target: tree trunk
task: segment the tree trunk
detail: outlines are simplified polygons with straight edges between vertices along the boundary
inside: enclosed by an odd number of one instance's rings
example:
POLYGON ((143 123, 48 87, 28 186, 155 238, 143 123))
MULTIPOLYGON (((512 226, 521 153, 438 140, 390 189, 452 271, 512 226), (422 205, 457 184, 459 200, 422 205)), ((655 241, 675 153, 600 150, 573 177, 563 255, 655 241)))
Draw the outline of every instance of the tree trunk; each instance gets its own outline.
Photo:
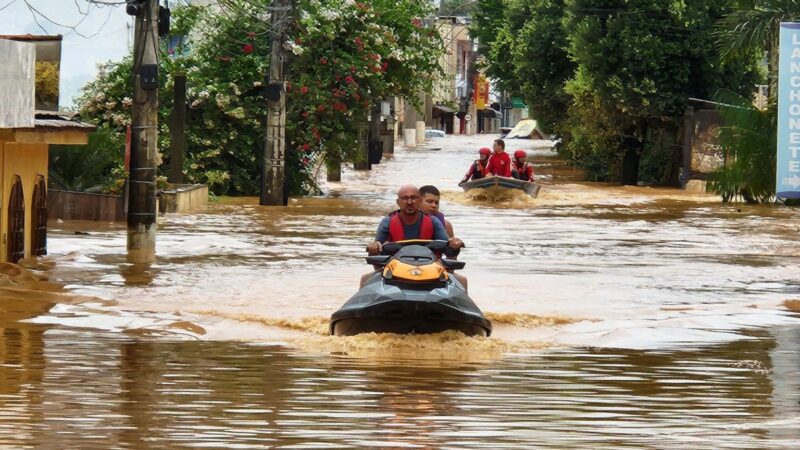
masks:
POLYGON ((640 140, 634 137, 627 137, 622 140, 622 145, 625 150, 622 166, 622 185, 637 185, 639 177, 639 166, 643 144, 640 140))
POLYGON ((354 164, 354 170, 371 170, 371 165, 369 160, 368 127, 364 126, 358 130, 358 150, 354 164))
POLYGON ((332 182, 341 182, 341 159, 337 158, 330 157, 326 159, 327 181, 332 182))
POLYGON ((170 183, 179 184, 183 183, 183 175, 182 170, 186 146, 186 75, 177 75, 174 79, 173 102, 173 107, 170 130, 171 137, 170 154, 170 164, 168 172, 168 180, 170 183))
POLYGON ((779 65, 778 56, 779 58, 779 45, 778 41, 779 37, 779 32, 774 39, 768 39, 766 47, 768 63, 768 99, 772 99, 777 98, 777 88, 779 65))

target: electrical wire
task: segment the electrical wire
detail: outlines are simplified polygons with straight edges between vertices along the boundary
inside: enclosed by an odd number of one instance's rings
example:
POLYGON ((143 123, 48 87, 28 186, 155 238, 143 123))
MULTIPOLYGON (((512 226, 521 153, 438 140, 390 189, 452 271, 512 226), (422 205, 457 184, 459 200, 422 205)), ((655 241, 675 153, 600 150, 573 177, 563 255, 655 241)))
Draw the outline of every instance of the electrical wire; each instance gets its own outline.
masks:
MULTIPOLYGON (((59 27, 66 28, 70 30, 65 36, 73 33, 85 39, 89 39, 98 35, 104 28, 110 20, 113 10, 111 8, 104 21, 94 33, 87 35, 80 32, 78 28, 91 14, 93 4, 103 4, 90 0, 85 0, 88 4, 85 13, 79 6, 77 0, 74 0, 79 13, 83 16, 76 24, 72 25, 61 23, 54 20, 32 5, 30 4, 29 0, 23 0, 25 5, 31 13, 32 17, 37 25, 46 35, 50 33, 39 20, 39 17, 50 23, 59 27)), ((15 2, 17 0, 12 0, 12 2, 4 6, 1 10, 15 2)), ((102 8, 102 6, 97 6, 97 8, 102 8)))
POLYGON ((10 0, 8 3, 0 7, 0 11, 1 11, 7 8, 13 4, 16 3, 17 0, 10 0))

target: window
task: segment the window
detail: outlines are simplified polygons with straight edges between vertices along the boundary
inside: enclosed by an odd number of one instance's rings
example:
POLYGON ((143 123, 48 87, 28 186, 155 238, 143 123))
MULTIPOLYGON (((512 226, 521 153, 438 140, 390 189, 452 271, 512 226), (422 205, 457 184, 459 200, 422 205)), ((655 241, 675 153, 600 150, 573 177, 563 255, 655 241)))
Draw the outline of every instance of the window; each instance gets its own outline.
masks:
POLYGON ((38 174, 33 193, 32 216, 32 245, 31 254, 34 256, 42 256, 47 254, 47 220, 48 216, 47 203, 47 188, 44 176, 38 174))
POLYGON ((25 210, 23 189, 20 177, 14 175, 11 191, 9 209, 8 214, 9 222, 7 256, 9 262, 15 263, 24 257, 25 231, 25 210))

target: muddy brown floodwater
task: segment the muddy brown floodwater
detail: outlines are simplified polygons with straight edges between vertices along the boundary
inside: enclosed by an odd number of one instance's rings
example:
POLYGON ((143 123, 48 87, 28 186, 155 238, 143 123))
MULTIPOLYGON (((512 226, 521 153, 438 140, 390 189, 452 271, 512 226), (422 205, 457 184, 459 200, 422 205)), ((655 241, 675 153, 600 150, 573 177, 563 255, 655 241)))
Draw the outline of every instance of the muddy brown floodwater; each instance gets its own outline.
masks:
POLYGON ((800 274, 798 270, 800 211, 776 206, 723 205, 713 196, 662 188, 617 186, 580 181, 580 173, 556 159, 548 141, 510 141, 508 149, 530 149, 543 190, 536 200, 517 193, 462 193, 456 184, 479 148, 492 137, 449 137, 414 150, 402 149, 369 172, 344 171, 342 183, 323 183, 324 196, 292 199, 289 208, 261 208, 254 198, 226 199, 194 214, 159 218, 157 261, 144 267, 126 263, 124 224, 51 223, 48 259, 0 267, 0 447, 55 448, 227 447, 232 448, 500 448, 563 447, 796 448, 800 438, 800 274), (344 338, 326 336, 328 318, 355 290, 360 274, 368 270, 361 256, 381 216, 392 208, 395 188, 406 183, 436 184, 443 192, 443 209, 467 247, 462 253, 472 297, 496 325, 492 338, 467 338, 454 332, 428 336, 366 335, 344 338))

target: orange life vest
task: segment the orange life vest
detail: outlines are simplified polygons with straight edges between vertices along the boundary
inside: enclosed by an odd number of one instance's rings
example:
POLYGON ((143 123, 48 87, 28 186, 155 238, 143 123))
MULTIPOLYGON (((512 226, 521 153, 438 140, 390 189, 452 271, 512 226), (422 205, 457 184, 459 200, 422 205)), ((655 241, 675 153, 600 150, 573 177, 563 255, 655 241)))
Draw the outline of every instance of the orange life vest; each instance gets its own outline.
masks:
MULTIPOLYGON (((391 215, 389 226, 389 242, 395 242, 407 239, 405 235, 403 224, 398 213, 391 215)), ((419 236, 415 239, 432 240, 434 236, 434 229, 432 220, 430 216, 425 214, 422 214, 421 222, 419 226, 419 236)))

